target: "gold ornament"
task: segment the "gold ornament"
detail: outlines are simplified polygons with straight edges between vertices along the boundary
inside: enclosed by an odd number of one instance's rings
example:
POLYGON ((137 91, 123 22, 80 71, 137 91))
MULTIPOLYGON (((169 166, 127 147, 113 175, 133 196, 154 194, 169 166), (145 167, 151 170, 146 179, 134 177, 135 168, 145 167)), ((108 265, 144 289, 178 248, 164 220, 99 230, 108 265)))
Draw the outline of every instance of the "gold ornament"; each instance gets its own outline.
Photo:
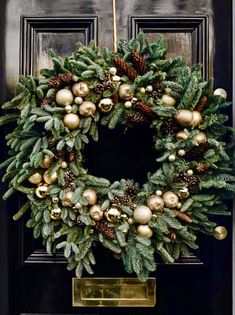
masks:
POLYGON ((106 217, 109 222, 113 223, 117 222, 120 218, 121 213, 120 212, 118 209, 113 207, 114 208, 110 208, 105 214, 106 217))
POLYGON ((43 177, 44 181, 46 182, 44 183, 50 184, 48 185, 55 183, 57 181, 58 177, 57 178, 57 173, 55 172, 49 176, 48 173, 48 171, 46 171, 45 173, 44 171, 43 177))
POLYGON ((112 74, 110 75, 115 76, 117 72, 117 68, 115 67, 111 67, 109 70, 109 74, 112 74))
POLYGON ((203 120, 200 112, 196 111, 193 111, 192 113, 193 115, 192 126, 195 127, 199 125, 199 124, 203 122, 201 121, 203 120))
POLYGON ((172 97, 168 95, 166 95, 166 94, 162 96, 161 100, 164 105, 171 106, 175 106, 176 102, 176 100, 172 97))
POLYGON ((181 131, 176 134, 176 138, 179 140, 187 140, 188 138, 187 132, 186 134, 184 131, 181 131))
POLYGON ((79 202, 77 202, 74 206, 75 209, 81 209, 82 207, 81 203, 79 202))
POLYGON ((155 192, 157 196, 162 196, 162 194, 163 194, 161 190, 156 190, 156 192, 155 192))
POLYGON ((147 205, 151 210, 155 211, 159 211, 163 210, 164 205, 164 201, 163 200, 160 196, 154 195, 153 195, 149 197, 147 201, 147 205))
POLYGON ((168 160, 171 162, 174 162, 176 158, 176 156, 172 154, 168 156, 168 160))
POLYGON ((154 86, 150 85, 146 87, 146 91, 150 93, 153 91, 153 87, 154 86))
POLYGON ((139 205, 141 206, 136 207, 133 214, 135 221, 141 224, 145 224, 149 222, 150 221, 152 216, 152 212, 151 212, 150 208, 144 205, 139 205))
POLYGON ((113 81, 115 82, 119 82, 121 79, 121 77, 117 75, 114 75, 112 78, 113 81))
POLYGON ((33 184, 40 184, 42 180, 42 176, 41 174, 37 172, 37 173, 32 174, 28 179, 29 182, 33 184))
POLYGON ((127 222, 128 222, 129 225, 133 224, 134 222, 132 218, 128 218, 127 222))
POLYGON ((51 219, 56 220, 60 219, 61 215, 61 210, 59 207, 57 208, 52 209, 51 214, 51 219))
POLYGON ((59 198, 57 197, 52 197, 52 202, 54 203, 58 203, 59 202, 59 198))
POLYGON ((89 205, 94 205, 97 201, 97 194, 95 190, 90 188, 84 190, 82 196, 83 194, 83 196, 87 201, 89 205))
POLYGON ((141 87, 140 89, 140 93, 143 93, 143 95, 146 91, 144 87, 141 87))
POLYGON ((114 104, 113 103, 112 99, 108 98, 103 98, 105 99, 100 100, 98 107, 100 111, 106 113, 104 112, 109 112, 112 108, 114 104))
POLYGON ((65 115, 63 120, 64 124, 69 130, 73 130, 78 128, 80 123, 80 119, 78 115, 73 113, 70 113, 65 115))
POLYGON ((177 205, 177 209, 180 209, 182 207, 182 203, 180 201, 177 205))
POLYGON ((84 101, 79 107, 79 114, 84 117, 88 117, 93 116, 96 111, 96 108, 95 104, 90 101, 84 101))
POLYGON ((184 156, 186 153, 184 149, 180 149, 179 151, 178 149, 178 155, 180 156, 184 156))
POLYGON ((46 155, 45 155, 43 159, 43 161, 41 167, 46 169, 50 167, 52 163, 53 160, 50 156, 46 155))
POLYGON ((62 201, 61 202, 64 207, 71 207, 72 205, 72 204, 71 200, 73 196, 73 192, 72 191, 68 191, 68 193, 67 191, 62 201))
POLYGON ((188 197, 189 195, 189 191, 187 187, 183 188, 181 188, 178 193, 178 196, 182 199, 184 199, 188 197))
POLYGON ((66 89, 63 89, 59 90, 56 94, 56 103, 61 106, 71 105, 73 101, 74 98, 72 92, 70 90, 66 89))
POLYGON ((152 237, 153 233, 152 229, 147 225, 139 225, 137 228, 138 235, 139 233, 140 235, 145 237, 150 238, 152 237))
POLYGON ((38 198, 42 199, 46 197, 48 189, 48 187, 45 183, 44 185, 41 185, 36 188, 35 192, 38 198))
POLYGON ((97 204, 96 204, 92 206, 91 207, 89 211, 89 214, 92 219, 96 221, 100 221, 103 217, 103 211, 101 210, 101 206, 97 204))
POLYGON ((119 97, 124 100, 131 100, 133 96, 133 92, 131 90, 131 86, 128 84, 122 84, 119 88, 119 97))
POLYGON ((188 177, 189 176, 192 176, 193 174, 193 170, 189 169, 187 172, 188 177))
POLYGON ((166 207, 172 209, 170 208, 175 208, 177 205, 179 201, 179 200, 178 196, 174 193, 170 191, 169 191, 165 193, 164 192, 163 197, 164 203, 166 207))
POLYGON ((87 83, 85 82, 78 82, 80 83, 75 83, 72 88, 72 91, 75 96, 83 97, 87 95, 89 93, 89 89, 87 83))
POLYGON ((223 97, 225 100, 227 98, 227 94, 226 90, 225 90, 221 88, 217 88, 213 93, 214 95, 223 97))
POLYGON ((185 127, 193 125, 192 124, 193 118, 193 114, 190 110, 186 110, 182 109, 184 110, 179 110, 175 115, 175 119, 180 125, 185 126, 185 127))
POLYGON ((78 96, 77 97, 76 96, 74 100, 75 104, 80 105, 84 102, 83 101, 82 97, 78 96))
POLYGON ((216 239, 219 240, 224 240, 227 236, 228 233, 226 228, 223 226, 217 226, 214 230, 213 234, 216 239))
POLYGON ((68 165, 66 161, 64 161, 61 163, 61 167, 64 169, 68 167, 68 165))
POLYGON ((207 138, 205 134, 203 132, 199 132, 201 133, 196 134, 194 138, 194 139, 198 144, 202 143, 207 142, 207 138))
POLYGON ((66 113, 71 113, 72 111, 72 106, 70 105, 66 105, 65 108, 66 113))
POLYGON ((132 102, 130 101, 126 101, 124 104, 124 106, 126 109, 130 109, 132 106, 132 102))

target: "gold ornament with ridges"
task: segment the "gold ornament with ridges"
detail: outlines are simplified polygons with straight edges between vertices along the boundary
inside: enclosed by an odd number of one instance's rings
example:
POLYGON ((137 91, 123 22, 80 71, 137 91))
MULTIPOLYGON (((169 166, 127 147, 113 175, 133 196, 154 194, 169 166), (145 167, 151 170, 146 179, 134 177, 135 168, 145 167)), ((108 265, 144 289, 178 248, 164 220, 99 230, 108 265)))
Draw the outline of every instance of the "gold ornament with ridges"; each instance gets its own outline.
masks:
POLYGON ((47 170, 43 175, 43 178, 46 184, 50 185, 56 182, 58 178, 57 175, 57 173, 55 172, 50 175, 49 177, 48 172, 47 170))
POLYGON ((100 221, 103 217, 103 211, 101 210, 101 206, 97 204, 94 204, 89 210, 89 214, 92 219, 96 221, 100 221))
POLYGON ((71 105, 73 101, 74 98, 73 95, 71 91, 67 89, 63 89, 59 90, 56 94, 56 98, 55 96, 56 102, 57 104, 61 106, 71 105))
POLYGON ((51 214, 51 219, 55 220, 59 220, 61 216, 61 210, 59 207, 57 208, 52 209, 51 214))
POLYGON ((223 226, 217 226, 214 230, 213 235, 214 233, 214 237, 218 240, 224 240, 227 236, 228 233, 226 228, 223 226))
POLYGON ((163 197, 164 203, 166 207, 172 209, 170 208, 174 208, 178 206, 177 205, 179 201, 179 200, 178 196, 174 193, 170 191, 163 193, 163 197))
POLYGON ((112 108, 114 104, 113 103, 112 99, 108 98, 103 98, 105 99, 100 100, 98 107, 100 111, 105 113, 110 111, 112 108))
POLYGON ((46 197, 48 189, 48 187, 45 183, 44 185, 41 185, 36 188, 35 193, 36 194, 38 198, 42 199, 46 197))
POLYGON ((84 101, 79 107, 79 114, 84 117, 89 117, 94 115, 96 111, 96 107, 95 104, 90 101, 84 101))
POLYGON ((226 90, 225 90, 222 88, 217 88, 213 93, 214 95, 223 97, 225 100, 227 98, 227 94, 226 90))
POLYGON ((64 124, 69 130, 73 130, 78 128, 80 124, 80 119, 78 115, 73 113, 68 113, 70 114, 66 114, 63 119, 64 124))
POLYGON ((97 194, 95 190, 90 188, 84 190, 82 195, 87 201, 89 205, 94 205, 97 201, 97 194))
POLYGON ((155 195, 153 195, 149 197, 147 201, 147 206, 153 211, 162 211, 164 207, 164 203, 163 199, 159 196, 155 195))
POLYGON ((133 92, 131 90, 131 86, 128 84, 122 84, 119 88, 119 97, 123 100, 131 100, 133 97, 133 92))
POLYGON ((175 115, 175 120, 181 125, 187 127, 192 125, 193 119, 193 114, 190 110, 186 110, 182 109, 184 110, 179 110, 175 115))
POLYGON ((73 196, 73 192, 71 191, 67 191, 69 192, 66 192, 64 197, 62 201, 61 202, 63 206, 67 207, 71 207, 72 205, 72 204, 71 200, 73 196))
POLYGON ((140 235, 145 237, 150 238, 152 237, 153 233, 152 229, 147 225, 139 225, 137 228, 138 235, 139 233, 140 235))
POLYGON ((195 135, 194 139, 198 144, 202 143, 207 142, 207 137, 206 136, 203 132, 199 132, 199 133, 195 135))
POLYGON ((77 98, 77 96, 82 97, 86 96, 89 92, 89 88, 86 82, 78 82, 80 83, 75 83, 72 88, 73 95, 74 94, 77 98))
POLYGON ((28 179, 28 180, 30 183, 38 185, 39 184, 42 182, 42 176, 41 174, 37 172, 37 173, 32 174, 28 179))
POLYGON ((117 208, 113 207, 109 209, 105 214, 106 217, 109 222, 113 223, 117 222, 120 218, 121 214, 119 210, 117 208))
POLYGON ((189 195, 189 191, 187 187, 183 188, 181 188, 178 193, 177 193, 180 198, 183 199, 188 197, 189 195))
POLYGON ((41 167, 46 169, 50 167, 51 165, 53 160, 49 155, 45 155, 43 159, 43 161, 41 167))
POLYGON ((136 222, 141 223, 139 224, 144 224, 148 223, 151 219, 152 215, 150 208, 144 205, 139 205, 141 206, 137 206, 134 211, 133 216, 136 222))

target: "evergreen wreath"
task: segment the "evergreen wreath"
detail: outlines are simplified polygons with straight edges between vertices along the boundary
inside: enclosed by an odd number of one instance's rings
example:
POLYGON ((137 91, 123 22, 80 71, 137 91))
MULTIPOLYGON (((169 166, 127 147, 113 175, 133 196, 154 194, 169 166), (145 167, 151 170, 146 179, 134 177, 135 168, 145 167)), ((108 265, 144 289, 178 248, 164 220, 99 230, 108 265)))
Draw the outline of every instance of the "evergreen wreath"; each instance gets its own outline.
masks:
POLYGON ((5 200, 18 191, 26 194, 28 200, 14 216, 15 221, 21 218, 29 208, 31 216, 26 225, 33 229, 34 238, 42 237, 48 253, 52 254, 58 249, 63 249, 69 271, 75 268, 77 277, 81 277, 84 268, 90 275, 95 261, 93 246, 98 241, 122 259, 127 273, 136 273, 139 279, 143 280, 156 269, 156 252, 160 255, 164 261, 172 263, 182 255, 188 257, 190 250, 199 248, 195 241, 199 233, 212 234, 216 224, 210 220, 211 215, 229 215, 224 200, 230 197, 235 191, 233 171, 229 156, 221 136, 233 130, 224 124, 228 117, 219 111, 230 105, 226 100, 226 90, 220 89, 212 90, 212 80, 205 82, 201 74, 201 65, 196 65, 191 68, 187 66, 183 58, 166 58, 166 50, 162 37, 151 44, 141 33, 136 39, 120 41, 117 54, 105 48, 101 51, 92 41, 87 47, 79 43, 71 56, 63 59, 51 50, 50 55, 54 65, 53 69, 42 69, 40 79, 33 76, 20 76, 17 86, 17 95, 10 101, 3 104, 2 108, 11 112, 0 117, 0 125, 10 123, 11 132, 6 135, 7 144, 10 148, 9 157, 0 167, 7 168, 2 180, 9 183, 9 188, 4 195, 5 200), (123 179, 111 183, 106 179, 93 176, 83 167, 83 149, 89 141, 98 141, 98 131, 100 124, 112 129, 121 124, 126 128, 132 128, 144 124, 155 130, 154 146, 159 156, 157 160, 159 167, 155 172, 148 174, 148 181, 141 187, 132 180, 123 179))

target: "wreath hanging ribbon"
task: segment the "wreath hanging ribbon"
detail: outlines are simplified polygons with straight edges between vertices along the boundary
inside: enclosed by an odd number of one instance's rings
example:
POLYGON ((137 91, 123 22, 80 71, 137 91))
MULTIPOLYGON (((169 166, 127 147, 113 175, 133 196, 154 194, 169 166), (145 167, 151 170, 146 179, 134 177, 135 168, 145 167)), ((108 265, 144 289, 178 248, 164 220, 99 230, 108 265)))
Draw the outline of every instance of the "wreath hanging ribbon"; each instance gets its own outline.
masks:
POLYGON ((162 37, 152 44, 141 34, 131 41, 121 40, 117 52, 112 52, 105 48, 101 51, 92 41, 87 47, 78 44, 74 53, 70 56, 63 59, 51 50, 50 55, 54 65, 53 69, 42 69, 40 78, 29 76, 21 76, 17 85, 17 96, 1 107, 11 112, 0 117, 0 124, 10 123, 11 131, 5 136, 9 147, 9 158, 0 165, 6 171, 2 181, 9 182, 9 189, 4 196, 5 200, 18 190, 26 195, 28 200, 15 215, 13 219, 18 220, 29 209, 31 214, 26 226, 33 228, 34 238, 42 237, 48 253, 53 253, 58 249, 63 249, 70 270, 75 268, 77 277, 81 277, 83 269, 92 275, 95 262, 93 246, 97 241, 121 258, 128 273, 136 273, 140 280, 145 280, 156 268, 155 252, 159 254, 165 262, 174 262, 181 255, 188 256, 190 251, 198 248, 196 241, 198 233, 212 234, 216 225, 211 219, 211 215, 228 215, 224 199, 229 198, 235 189, 230 158, 221 137, 232 129, 224 124, 228 117, 219 111, 230 105, 226 100, 226 90, 220 89, 212 90, 212 80, 207 82, 202 78, 200 65, 188 67, 183 58, 166 58, 166 50, 162 37), (141 187, 132 180, 122 179, 111 184, 107 179, 93 176, 83 165, 83 150, 89 141, 98 141, 99 125, 112 129, 121 124, 123 129, 146 125, 155 130, 153 142, 157 157, 156 170, 148 175, 148 181, 141 187))

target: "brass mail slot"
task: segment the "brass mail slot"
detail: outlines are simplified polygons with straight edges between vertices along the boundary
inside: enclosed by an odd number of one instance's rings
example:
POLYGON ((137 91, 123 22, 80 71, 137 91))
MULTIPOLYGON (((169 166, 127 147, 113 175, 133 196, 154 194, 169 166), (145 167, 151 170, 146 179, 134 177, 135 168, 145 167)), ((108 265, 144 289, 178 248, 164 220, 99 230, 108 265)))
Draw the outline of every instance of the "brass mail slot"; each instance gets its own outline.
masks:
POLYGON ((144 282, 142 282, 136 278, 85 278, 79 279, 74 277, 72 282, 73 296, 73 306, 76 307, 154 307, 156 303, 156 278, 149 278, 144 282))

